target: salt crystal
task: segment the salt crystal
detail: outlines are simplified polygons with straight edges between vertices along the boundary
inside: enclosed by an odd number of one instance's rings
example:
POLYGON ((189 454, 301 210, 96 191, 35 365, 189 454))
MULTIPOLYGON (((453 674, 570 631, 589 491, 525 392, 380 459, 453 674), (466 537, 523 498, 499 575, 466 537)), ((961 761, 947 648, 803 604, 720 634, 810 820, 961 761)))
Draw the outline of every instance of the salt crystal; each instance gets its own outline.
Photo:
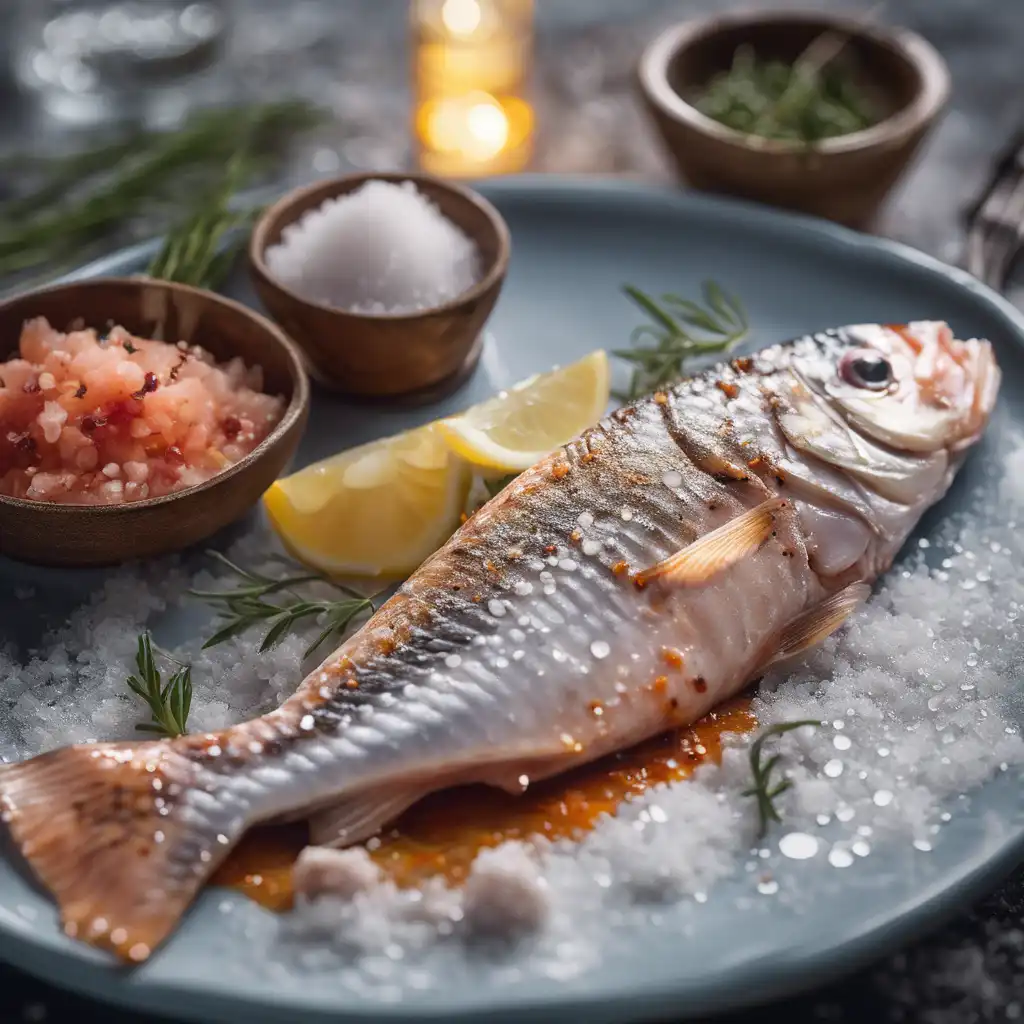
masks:
POLYGON ((379 315, 407 314, 447 304, 472 288, 482 277, 481 257, 476 244, 411 182, 393 183, 373 179, 347 195, 328 200, 295 223, 279 243, 266 249, 265 260, 272 276, 305 299, 362 314, 379 315))

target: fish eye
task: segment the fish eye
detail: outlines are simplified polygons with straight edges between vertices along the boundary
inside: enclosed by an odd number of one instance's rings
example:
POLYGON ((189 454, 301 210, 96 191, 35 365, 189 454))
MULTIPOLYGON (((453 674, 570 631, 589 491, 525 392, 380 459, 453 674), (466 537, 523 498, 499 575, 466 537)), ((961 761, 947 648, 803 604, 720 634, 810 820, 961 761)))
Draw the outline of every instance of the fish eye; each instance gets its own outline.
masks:
POLYGON ((892 365, 883 353, 872 349, 858 349, 847 353, 842 357, 839 371, 841 379, 846 383, 855 387, 870 390, 885 390, 894 380, 892 365))

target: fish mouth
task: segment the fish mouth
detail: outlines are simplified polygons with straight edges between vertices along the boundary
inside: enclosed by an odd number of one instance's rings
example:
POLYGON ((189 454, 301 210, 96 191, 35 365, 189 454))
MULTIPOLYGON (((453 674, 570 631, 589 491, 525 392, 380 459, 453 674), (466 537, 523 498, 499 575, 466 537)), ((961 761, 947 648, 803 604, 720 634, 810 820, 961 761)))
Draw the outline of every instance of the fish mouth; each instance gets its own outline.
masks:
POLYGON ((1002 377, 991 341, 972 340, 967 342, 953 342, 961 351, 954 357, 963 365, 972 389, 971 402, 964 420, 962 433, 949 445, 951 451, 958 452, 976 443, 986 428, 997 400, 1002 377))

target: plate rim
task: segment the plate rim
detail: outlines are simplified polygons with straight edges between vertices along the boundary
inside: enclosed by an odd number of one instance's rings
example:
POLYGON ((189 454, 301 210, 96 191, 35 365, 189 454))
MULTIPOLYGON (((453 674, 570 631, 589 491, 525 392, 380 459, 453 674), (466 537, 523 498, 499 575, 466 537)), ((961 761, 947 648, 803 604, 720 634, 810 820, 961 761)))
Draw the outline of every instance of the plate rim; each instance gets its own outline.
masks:
MULTIPOLYGON (((184 1020, 236 1020, 240 1011, 254 1020, 277 1020, 279 1015, 302 1013, 309 1020, 371 1021, 378 1024, 396 1021, 514 1021, 585 1011, 591 1021, 622 1021, 671 1013, 684 1019, 763 1004, 841 977, 930 929, 1002 880, 1024 857, 1024 827, 992 847, 958 863, 955 870, 833 945, 800 953, 794 963, 792 949, 780 951, 772 962, 735 964, 696 983, 648 982, 639 990, 591 997, 574 991, 528 996, 498 1007, 482 1000, 457 1006, 361 1003, 351 1011, 317 994, 248 992, 241 980, 190 980, 186 985, 119 973, 101 953, 86 947, 63 948, 61 934, 46 935, 8 909, 0 906, 0 959, 50 983, 106 1003, 140 1011, 167 1012, 169 1003, 184 1020), (666 1008, 676 1001, 685 1001, 685 1007, 666 1008), (40 972, 40 953, 48 970, 40 972)), ((668 206, 680 212, 696 211, 784 237, 803 237, 862 258, 884 258, 965 291, 1004 323, 1016 343, 1024 348, 1024 314, 1005 298, 965 271, 897 240, 865 234, 830 222, 737 199, 636 180, 568 175, 522 174, 469 183, 492 201, 529 198, 558 202, 629 201, 668 206)), ((130 245, 93 260, 56 279, 60 283, 98 276, 114 263, 140 262, 160 246, 157 238, 130 245)))

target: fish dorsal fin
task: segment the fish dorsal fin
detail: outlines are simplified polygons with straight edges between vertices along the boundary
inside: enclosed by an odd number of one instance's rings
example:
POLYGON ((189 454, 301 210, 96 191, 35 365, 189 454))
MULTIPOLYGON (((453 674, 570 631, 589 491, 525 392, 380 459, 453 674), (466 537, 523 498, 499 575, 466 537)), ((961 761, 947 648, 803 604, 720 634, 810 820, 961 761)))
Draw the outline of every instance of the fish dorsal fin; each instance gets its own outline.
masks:
POLYGON ((814 607, 800 615, 781 630, 763 662, 758 669, 758 675, 771 665, 802 653, 821 642, 843 625, 856 609, 868 596, 871 588, 867 583, 857 582, 838 591, 814 607))
POLYGON ((775 524, 775 514, 787 506, 786 499, 773 498, 744 513, 636 576, 636 582, 641 586, 656 580, 677 585, 699 585, 756 551, 772 532, 775 524))

